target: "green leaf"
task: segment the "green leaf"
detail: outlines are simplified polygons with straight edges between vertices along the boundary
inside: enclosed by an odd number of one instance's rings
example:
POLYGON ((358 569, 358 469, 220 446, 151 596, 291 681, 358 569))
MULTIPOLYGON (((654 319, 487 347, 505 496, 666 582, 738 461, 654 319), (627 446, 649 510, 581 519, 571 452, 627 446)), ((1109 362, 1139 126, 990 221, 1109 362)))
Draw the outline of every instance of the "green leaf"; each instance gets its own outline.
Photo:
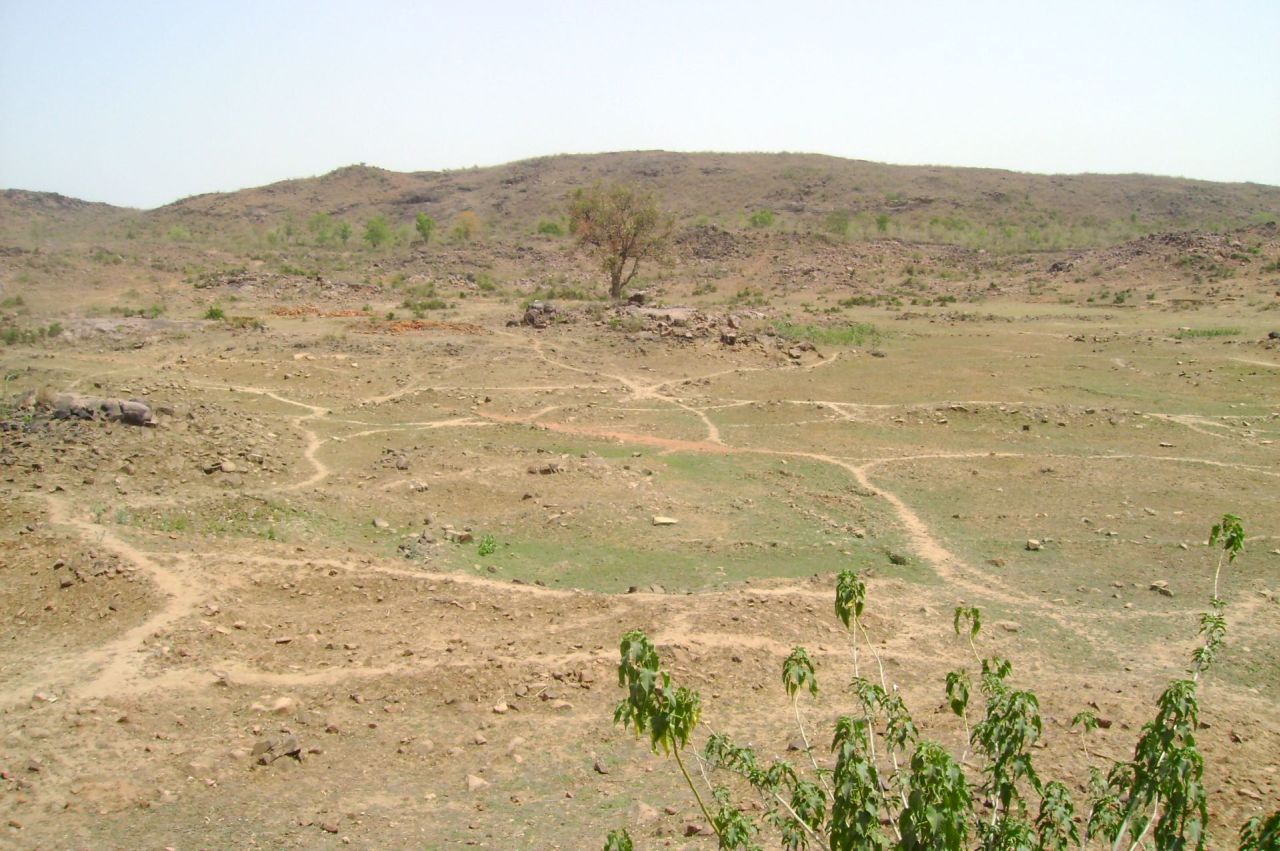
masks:
POLYGON ((794 697, 797 691, 806 686, 812 695, 816 695, 818 691, 818 684, 813 664, 805 649, 797 646, 792 651, 783 664, 782 675, 783 683, 789 697, 794 697))

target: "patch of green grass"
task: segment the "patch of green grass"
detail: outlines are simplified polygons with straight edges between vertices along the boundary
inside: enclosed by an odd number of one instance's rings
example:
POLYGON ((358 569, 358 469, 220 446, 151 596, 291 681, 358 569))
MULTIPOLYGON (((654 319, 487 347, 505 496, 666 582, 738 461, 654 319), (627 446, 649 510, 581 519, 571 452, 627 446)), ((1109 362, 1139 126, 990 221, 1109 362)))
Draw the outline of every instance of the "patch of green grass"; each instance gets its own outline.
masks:
POLYGON ((1176 339, 1210 338, 1237 336, 1243 333, 1240 328, 1232 327, 1213 327, 1196 329, 1190 328, 1180 329, 1175 335, 1176 339))
POLYGON ((799 341, 803 340, 817 344, 832 345, 862 346, 868 343, 878 344, 883 337, 872 323, 856 323, 828 326, 801 324, 781 320, 774 323, 774 329, 778 336, 787 340, 799 341))

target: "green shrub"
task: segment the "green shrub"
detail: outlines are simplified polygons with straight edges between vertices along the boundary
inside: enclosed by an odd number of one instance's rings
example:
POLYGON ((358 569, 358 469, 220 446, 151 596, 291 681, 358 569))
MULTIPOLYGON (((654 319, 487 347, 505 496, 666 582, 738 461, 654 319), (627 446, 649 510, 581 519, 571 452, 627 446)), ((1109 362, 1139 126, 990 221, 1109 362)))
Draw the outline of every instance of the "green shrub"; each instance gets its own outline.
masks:
POLYGON ((479 540, 477 551, 479 556, 486 557, 496 552, 497 546, 496 540, 492 534, 486 534, 479 540))
POLYGON ((389 241, 392 237, 391 227, 386 219, 381 216, 376 216, 366 221, 363 238, 371 247, 375 249, 389 241))
POLYGON ((768 209, 760 209, 751 213, 748 218, 749 225, 753 228, 766 228, 772 226, 775 221, 775 215, 773 211, 768 209))
POLYGON ((435 220, 423 213, 418 213, 415 219, 415 228, 424 245, 428 245, 436 226, 435 220))
POLYGON ((558 221, 546 220, 541 220, 537 225, 536 230, 538 234, 556 237, 564 236, 564 228, 558 221))
POLYGON ((220 307, 216 305, 209 307, 203 316, 205 320, 222 321, 226 319, 224 310, 220 307))

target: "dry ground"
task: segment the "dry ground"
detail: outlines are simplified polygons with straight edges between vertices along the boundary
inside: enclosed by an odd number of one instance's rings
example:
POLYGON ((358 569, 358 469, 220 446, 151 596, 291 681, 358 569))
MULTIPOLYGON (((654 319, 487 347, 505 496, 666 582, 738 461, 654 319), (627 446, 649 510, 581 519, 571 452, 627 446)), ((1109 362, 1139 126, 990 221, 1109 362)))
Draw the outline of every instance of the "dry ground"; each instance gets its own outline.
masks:
MULTIPOLYGON (((34 316, 65 323, 62 337, 2 349, 6 400, 31 390, 145 397, 162 412, 156 429, 8 414, 30 428, 0 433, 0 686, 3 841, 17 848, 390 847, 595 848, 614 825, 629 824, 644 847, 712 848, 707 836, 683 836, 696 811, 669 767, 611 722, 618 637, 632 626, 647 630, 680 680, 702 691, 706 723, 780 755, 797 736, 779 682, 779 664, 796 643, 814 652, 824 691, 801 707, 814 730, 852 708, 848 643, 832 614, 834 572, 850 566, 870 577, 869 630, 924 733, 961 749, 962 729, 943 707, 942 677, 969 653, 950 631, 954 605, 980 605, 989 625, 979 646, 1013 661, 1015 682, 1038 692, 1047 724, 1040 771, 1084 789, 1088 765, 1127 755, 1163 684, 1184 670, 1212 583, 1207 528, 1227 510, 1242 515, 1250 535, 1245 556, 1226 572, 1230 649, 1203 689, 1204 735, 1218 842, 1280 798, 1280 607, 1280 351, 1261 342, 1276 324, 1266 285, 1186 311, 1175 309, 1181 277, 1147 279, 1130 307, 1033 299, 1020 278, 980 307, 848 308, 837 319, 874 323, 878 339, 789 354, 769 337, 730 347, 713 335, 685 341, 586 313, 543 330, 505 325, 520 310, 503 291, 457 301, 445 321, 381 322, 401 296, 384 289, 241 288, 227 311, 262 319, 264 331, 199 320, 209 295, 179 283, 155 285, 170 307, 160 320, 82 319, 87 301, 109 304, 144 277, 125 269, 58 275, 56 262, 24 296, 34 316), (294 735, 301 756, 256 765, 254 746, 294 735), (1112 724, 1085 742, 1068 721, 1088 706, 1112 724), (1178 336, 1179 327, 1238 329, 1225 337, 1178 336)), ((842 298, 839 286, 770 290, 767 305, 745 308, 729 285, 698 303, 719 317, 741 312, 751 333, 788 311, 832 323, 813 308, 842 298)), ((693 281, 668 283, 666 301, 689 300, 693 281)))

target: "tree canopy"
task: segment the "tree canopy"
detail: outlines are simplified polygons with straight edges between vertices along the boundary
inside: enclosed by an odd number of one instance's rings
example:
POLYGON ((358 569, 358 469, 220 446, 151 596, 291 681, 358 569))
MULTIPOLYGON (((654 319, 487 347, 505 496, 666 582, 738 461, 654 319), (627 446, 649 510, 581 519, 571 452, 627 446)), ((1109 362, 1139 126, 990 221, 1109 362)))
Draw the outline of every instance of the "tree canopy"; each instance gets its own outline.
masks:
POLYGON ((667 250, 674 227, 674 217, 662 212, 655 195, 630 184, 612 184, 607 186, 597 183, 591 187, 576 190, 570 197, 569 210, 570 228, 579 243, 598 259, 609 278, 609 295, 616 300, 634 278, 642 260, 661 258, 667 250))

